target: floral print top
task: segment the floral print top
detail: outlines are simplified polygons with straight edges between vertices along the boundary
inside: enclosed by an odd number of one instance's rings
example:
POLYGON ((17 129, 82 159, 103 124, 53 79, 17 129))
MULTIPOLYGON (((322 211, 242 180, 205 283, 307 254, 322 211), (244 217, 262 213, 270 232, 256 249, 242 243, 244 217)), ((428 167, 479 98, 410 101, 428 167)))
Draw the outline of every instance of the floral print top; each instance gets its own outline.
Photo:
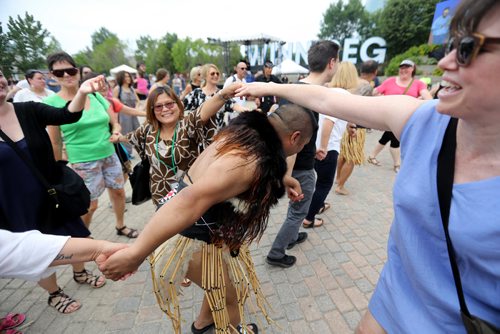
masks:
MULTIPOLYGON (((211 95, 206 95, 201 88, 196 88, 184 98, 183 102, 185 110, 188 113, 197 109, 205 101, 215 96, 217 92, 211 95)), ((215 123, 218 130, 224 126, 226 122, 225 117, 226 113, 234 112, 232 108, 234 104, 233 100, 228 100, 224 105, 217 113, 215 119, 215 123)))
POLYGON ((177 123, 176 140, 163 140, 155 129, 148 122, 142 125, 134 131, 127 134, 126 136, 130 143, 135 147, 141 158, 147 157, 150 163, 150 185, 153 204, 158 205, 159 200, 167 195, 169 191, 177 186, 180 177, 192 164, 204 148, 210 144, 216 132, 215 117, 213 117, 203 124, 201 119, 200 108, 197 108, 177 123))

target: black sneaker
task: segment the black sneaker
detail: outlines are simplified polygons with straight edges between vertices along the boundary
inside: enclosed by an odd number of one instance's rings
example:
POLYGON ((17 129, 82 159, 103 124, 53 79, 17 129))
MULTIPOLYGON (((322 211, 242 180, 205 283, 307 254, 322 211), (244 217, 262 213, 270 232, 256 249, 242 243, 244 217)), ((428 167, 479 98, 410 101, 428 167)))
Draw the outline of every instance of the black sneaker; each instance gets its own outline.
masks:
POLYGON ((292 248, 296 245, 302 243, 306 240, 308 236, 307 232, 300 232, 299 231, 297 240, 291 243, 287 246, 287 250, 293 249, 292 248))
POLYGON ((266 262, 271 265, 276 266, 282 267, 284 268, 288 268, 294 265, 296 261, 296 257, 294 256, 285 255, 283 258, 279 259, 275 259, 269 258, 267 255, 266 260, 266 262))

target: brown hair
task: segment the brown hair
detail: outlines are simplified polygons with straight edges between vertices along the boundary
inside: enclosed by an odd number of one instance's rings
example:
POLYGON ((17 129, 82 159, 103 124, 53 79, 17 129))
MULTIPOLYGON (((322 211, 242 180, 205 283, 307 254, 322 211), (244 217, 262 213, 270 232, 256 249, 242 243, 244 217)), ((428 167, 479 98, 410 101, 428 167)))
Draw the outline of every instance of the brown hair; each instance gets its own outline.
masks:
POLYGON ((461 34, 465 34, 475 32, 479 24, 483 18, 494 6, 499 4, 498 0, 483 0, 479 1, 475 0, 462 0, 456 11, 454 16, 450 24, 450 35, 453 36, 461 34))
POLYGON ((179 98, 172 89, 168 86, 161 86, 163 87, 158 87, 149 93, 147 100, 146 105, 147 122, 152 125, 153 129, 156 130, 160 127, 159 122, 156 118, 154 111, 154 106, 158 98, 161 94, 165 94, 172 98, 177 105, 179 109, 179 119, 182 119, 184 116, 184 108, 183 104, 179 98))

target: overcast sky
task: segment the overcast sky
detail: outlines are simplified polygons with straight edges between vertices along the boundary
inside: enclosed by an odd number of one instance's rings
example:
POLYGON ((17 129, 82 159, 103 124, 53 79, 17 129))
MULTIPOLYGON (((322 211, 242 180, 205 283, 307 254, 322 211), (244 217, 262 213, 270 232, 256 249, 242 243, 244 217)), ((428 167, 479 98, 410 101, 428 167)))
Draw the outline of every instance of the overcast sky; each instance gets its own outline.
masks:
POLYGON ((189 37, 206 39, 208 37, 225 39, 258 34, 265 34, 274 36, 288 42, 302 42, 317 39, 323 15, 333 0, 252 0, 248 1, 228 0, 112 0, 42 0, 0 0, 0 21, 5 31, 7 27, 8 16, 24 15, 26 11, 42 24, 60 43, 64 50, 73 54, 90 45, 90 35, 103 26, 117 35, 122 40, 128 43, 132 50, 136 48, 135 40, 140 36, 149 35, 154 38, 158 38, 168 33, 175 33, 181 38, 189 37))

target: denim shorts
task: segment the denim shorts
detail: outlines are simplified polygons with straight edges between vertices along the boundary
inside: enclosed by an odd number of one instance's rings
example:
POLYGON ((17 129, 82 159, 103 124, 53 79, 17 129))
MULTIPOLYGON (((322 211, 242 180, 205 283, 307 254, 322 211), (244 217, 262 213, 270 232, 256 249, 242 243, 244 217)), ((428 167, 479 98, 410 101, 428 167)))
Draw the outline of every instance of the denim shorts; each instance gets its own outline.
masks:
POLYGON ((101 159, 89 162, 76 163, 71 164, 71 168, 78 174, 81 176, 90 192, 90 196, 92 201, 97 199, 104 192, 105 188, 118 189, 123 189, 124 185, 124 179, 121 164, 115 152, 111 156, 101 159))

